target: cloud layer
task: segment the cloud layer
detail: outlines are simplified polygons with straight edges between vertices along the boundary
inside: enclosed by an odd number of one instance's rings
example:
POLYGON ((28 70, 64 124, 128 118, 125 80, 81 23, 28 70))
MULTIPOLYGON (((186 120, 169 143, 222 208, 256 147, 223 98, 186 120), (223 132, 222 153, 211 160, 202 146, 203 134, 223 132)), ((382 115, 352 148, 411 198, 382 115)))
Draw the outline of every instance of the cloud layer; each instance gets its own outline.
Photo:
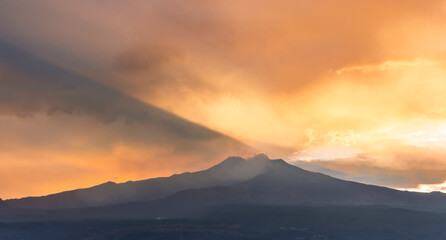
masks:
MULTIPOLYGON (((216 142, 226 138, 217 133, 183 120, 159 108, 248 143, 277 157, 294 157, 303 151, 312 149, 351 148, 351 152, 368 154, 368 165, 398 171, 401 165, 410 164, 414 170, 405 172, 401 181, 388 180, 389 185, 402 186, 427 183, 429 176, 445 170, 443 157, 446 103, 444 78, 446 74, 445 16, 446 6, 444 1, 393 0, 363 1, 348 0, 282 1, 247 0, 234 4, 228 1, 168 1, 157 0, 124 2, 117 0, 109 1, 106 6, 100 1, 67 1, 44 0, 34 1, 12 0, 3 2, 0 12, 1 66, 0 111, 5 124, 12 124, 11 115, 22 119, 15 124, 15 144, 27 148, 26 139, 41 123, 53 132, 65 125, 61 119, 72 124, 79 122, 77 139, 105 139, 114 156, 96 154, 115 159, 119 156, 130 155, 139 163, 152 151, 157 156, 188 152, 200 152, 201 160, 219 151, 216 142), (432 170, 415 171, 420 165, 432 165, 432 170), (433 158, 423 152, 435 151, 439 155, 433 158), (203 148, 201 144, 212 145, 203 148)), ((165 164, 164 168, 183 169, 188 164, 165 164)), ((92 152, 103 150, 101 142, 88 149, 92 152)), ((52 133, 46 142, 59 141, 52 133)), ((9 152, 10 156, 19 156, 18 152, 9 152)), ((319 156, 332 154, 329 150, 319 156)), ((441 183, 446 179, 435 178, 441 183)))

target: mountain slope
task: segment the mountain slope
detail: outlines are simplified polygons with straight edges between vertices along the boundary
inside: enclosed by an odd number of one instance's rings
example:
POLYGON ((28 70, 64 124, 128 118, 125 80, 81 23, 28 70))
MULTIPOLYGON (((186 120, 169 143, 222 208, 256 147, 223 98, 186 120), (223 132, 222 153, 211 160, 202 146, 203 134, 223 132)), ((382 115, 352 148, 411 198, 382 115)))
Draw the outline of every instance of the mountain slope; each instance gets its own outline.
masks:
POLYGON ((396 190, 384 187, 369 185, 337 179, 323 174, 310 172, 288 164, 282 160, 271 160, 270 165, 267 171, 247 181, 224 187, 186 190, 175 194, 167 198, 163 199, 163 203, 169 202, 173 205, 183 206, 186 208, 239 203, 284 205, 285 204, 337 205, 353 206, 364 205, 382 205, 412 209, 422 210, 439 211, 446 212, 446 194, 436 192, 432 193, 419 193, 396 190))
POLYGON ((87 207, 100 206, 138 201, 146 201, 165 197, 179 191, 195 188, 199 188, 228 185, 247 180, 266 171, 271 164, 267 156, 259 155, 249 160, 238 157, 230 157, 218 164, 206 170, 192 173, 185 173, 171 176, 132 182, 133 181, 119 184, 108 182, 100 185, 85 189, 81 189, 54 194, 43 197, 31 197, 20 199, 5 200, 12 206, 26 208, 39 208, 46 209, 87 207))
POLYGON ((275 160, 279 162, 271 170, 243 183, 232 186, 235 191, 243 193, 249 193, 253 200, 257 202, 268 203, 294 204, 299 203, 326 204, 349 205, 363 205, 380 204, 394 206, 412 206, 421 205, 432 206, 432 204, 442 205, 446 208, 446 195, 439 193, 417 193, 400 191, 388 188, 341 180, 323 174, 306 171, 302 169, 288 164, 283 161, 275 160))
POLYGON ((108 206, 73 209, 34 210, 30 212, 24 211, 19 215, 0 216, 0 220, 14 221, 64 219, 135 219, 196 217, 206 215, 210 208, 221 205, 234 204, 240 204, 297 205, 329 205, 344 206, 385 205, 391 207, 446 212, 446 195, 441 193, 421 193, 405 192, 387 188, 363 184, 337 179, 323 174, 310 172, 288 164, 282 160, 266 160, 263 155, 247 161, 241 158, 230 158, 207 170, 200 172, 173 176, 164 180, 174 180, 188 179, 197 186, 203 186, 211 184, 201 181, 214 175, 212 184, 220 184, 219 186, 196 188, 190 188, 156 200, 126 203, 108 206), (256 166, 258 170, 245 172, 250 166, 256 166))

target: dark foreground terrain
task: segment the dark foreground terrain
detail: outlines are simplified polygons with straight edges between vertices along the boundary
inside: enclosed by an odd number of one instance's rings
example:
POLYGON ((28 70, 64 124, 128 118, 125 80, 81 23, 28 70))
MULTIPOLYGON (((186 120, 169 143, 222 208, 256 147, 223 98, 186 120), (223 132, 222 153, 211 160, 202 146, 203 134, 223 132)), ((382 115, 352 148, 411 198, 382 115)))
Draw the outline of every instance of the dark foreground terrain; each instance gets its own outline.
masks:
POLYGON ((154 239, 229 239, 233 240, 242 239, 314 239, 371 240, 408 240, 412 239, 433 240, 439 240, 446 239, 446 219, 444 215, 381 207, 340 207, 328 206, 324 207, 304 206, 235 205, 234 205, 229 205, 210 208, 203 212, 197 218, 181 219, 122 220, 47 221, 35 222, 0 223, 0 240, 50 240, 55 239, 73 240, 77 239, 94 240, 104 239, 123 240, 154 239))

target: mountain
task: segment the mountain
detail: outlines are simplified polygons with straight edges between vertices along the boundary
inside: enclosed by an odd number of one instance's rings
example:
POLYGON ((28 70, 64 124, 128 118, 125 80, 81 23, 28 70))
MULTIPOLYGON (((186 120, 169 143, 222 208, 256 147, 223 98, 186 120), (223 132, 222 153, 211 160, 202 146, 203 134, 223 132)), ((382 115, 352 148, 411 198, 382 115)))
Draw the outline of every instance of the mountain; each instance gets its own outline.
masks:
POLYGON ((323 174, 310 172, 291 165, 282 160, 270 160, 266 171, 246 181, 230 185, 197 189, 191 189, 179 192, 162 199, 148 202, 132 203, 88 210, 89 216, 95 216, 94 210, 100 215, 105 213, 104 217, 118 218, 122 217, 129 218, 158 217, 167 218, 186 217, 205 212, 207 208, 221 205, 234 204, 244 204, 293 205, 310 205, 323 206, 327 205, 346 206, 374 206, 379 205, 417 210, 446 212, 446 194, 436 192, 432 193, 418 193, 403 191, 382 187, 341 180, 323 174))
POLYGON ((266 155, 257 155, 256 157, 246 160, 240 157, 230 157, 218 164, 206 170, 190 173, 177 174, 170 177, 163 177, 139 181, 131 181, 119 184, 113 182, 109 182, 89 188, 70 191, 54 194, 42 197, 30 197, 18 199, 5 200, 9 205, 24 208, 49 209, 66 208, 73 208, 102 206, 137 201, 147 201, 166 197, 176 192, 189 189, 201 188, 217 186, 224 186, 248 180, 264 172, 273 164, 266 155))
MULTIPOLYGON (((222 205, 237 204, 287 206, 296 205, 315 206, 384 206, 446 213, 446 194, 438 193, 417 193, 397 190, 376 186, 341 180, 323 174, 311 172, 289 164, 282 160, 269 160, 265 155, 260 155, 248 160, 237 157, 231 157, 217 165, 206 170, 194 173, 186 173, 165 178, 154 179, 137 182, 131 184, 147 184, 139 186, 139 198, 115 205, 70 209, 34 210, 27 212, 22 210, 20 215, 10 214, 4 217, 0 212, 0 219, 10 221, 63 219, 67 220, 94 219, 140 219, 163 218, 184 218, 205 216, 211 208, 222 205), (161 196, 154 200, 142 201, 144 197, 155 198, 161 196), (151 187, 143 190, 143 186, 151 187)), ((127 184, 108 184, 78 191, 89 191, 89 193, 98 195, 97 190, 107 187, 110 195, 111 186, 118 187, 132 186, 127 184)), ((32 204, 31 200, 36 201, 50 201, 52 198, 45 197, 40 199, 27 199, 27 204, 32 204)), ((17 201, 7 201, 11 205, 18 206, 17 201)), ((58 201, 62 202, 64 198, 59 197, 58 201)))

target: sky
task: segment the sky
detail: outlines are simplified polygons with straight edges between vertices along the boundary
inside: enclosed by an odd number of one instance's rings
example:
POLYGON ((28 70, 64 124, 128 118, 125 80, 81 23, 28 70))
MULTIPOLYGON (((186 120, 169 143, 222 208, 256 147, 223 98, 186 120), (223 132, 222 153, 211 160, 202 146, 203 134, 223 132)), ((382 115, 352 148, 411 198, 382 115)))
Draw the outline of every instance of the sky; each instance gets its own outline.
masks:
POLYGON ((271 156, 321 169, 328 169, 347 179, 397 188, 424 191, 445 191, 446 177, 446 10, 446 1, 394 0, 361 1, 355 0, 274 1, 174 0, 97 1, 4 0, 0 12, 0 195, 3 199, 46 194, 113 181, 122 182, 203 169, 231 155, 245 156, 264 151, 271 156))

